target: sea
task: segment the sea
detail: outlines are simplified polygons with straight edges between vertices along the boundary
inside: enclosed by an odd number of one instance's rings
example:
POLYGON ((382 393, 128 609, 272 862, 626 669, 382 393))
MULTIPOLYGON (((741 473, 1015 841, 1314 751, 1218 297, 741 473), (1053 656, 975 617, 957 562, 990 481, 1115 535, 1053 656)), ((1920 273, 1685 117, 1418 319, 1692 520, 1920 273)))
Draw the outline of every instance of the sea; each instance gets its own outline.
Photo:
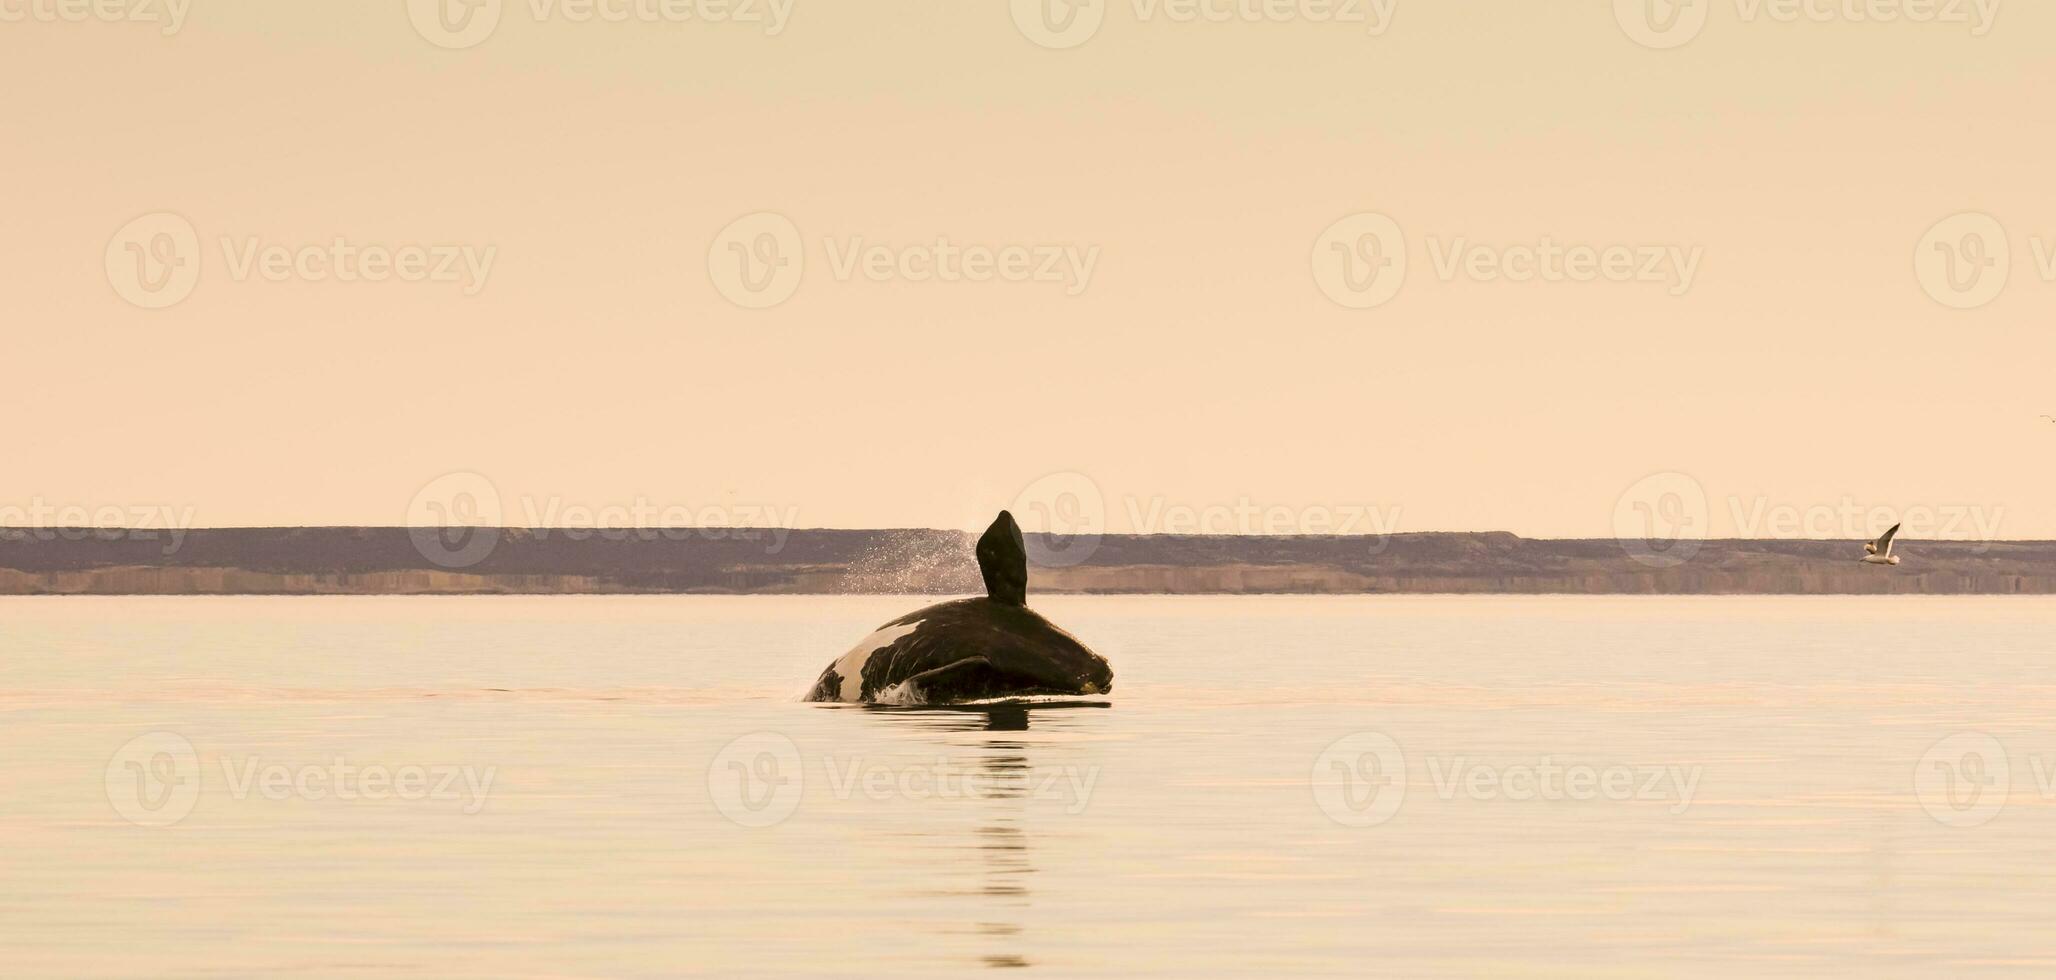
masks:
POLYGON ((1185 978, 1271 976, 2048 976, 2056 963, 2056 599, 2008 597, 1033 596, 1031 605, 1113 662, 1113 690, 1088 700, 881 708, 801 703, 799 697, 826 665, 877 626, 941 596, 569 597, 32 597, 0 599, 0 971, 9 976, 789 977, 963 975, 996 968, 1034 975, 1185 978))

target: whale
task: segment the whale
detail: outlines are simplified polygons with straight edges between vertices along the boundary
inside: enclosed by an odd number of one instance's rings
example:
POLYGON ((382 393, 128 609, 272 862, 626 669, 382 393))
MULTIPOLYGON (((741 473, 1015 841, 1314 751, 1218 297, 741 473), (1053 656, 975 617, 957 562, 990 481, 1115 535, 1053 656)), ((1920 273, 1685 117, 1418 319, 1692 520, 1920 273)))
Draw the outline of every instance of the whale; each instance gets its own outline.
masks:
POLYGON ((979 539, 975 551, 987 595, 941 603, 900 616, 870 633, 823 671, 804 699, 811 702, 923 705, 1019 698, 1105 695, 1112 690, 1113 673, 1108 661, 1027 606, 1027 558, 1022 533, 1011 514, 1003 510, 979 539))

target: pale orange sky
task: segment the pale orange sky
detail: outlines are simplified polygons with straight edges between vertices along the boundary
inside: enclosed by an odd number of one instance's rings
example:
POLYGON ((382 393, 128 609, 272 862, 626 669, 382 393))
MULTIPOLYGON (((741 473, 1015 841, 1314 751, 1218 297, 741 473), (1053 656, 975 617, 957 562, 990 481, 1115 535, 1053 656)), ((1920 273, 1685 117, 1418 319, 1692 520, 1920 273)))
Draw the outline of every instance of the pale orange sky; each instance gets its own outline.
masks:
POLYGON ((1781 22, 1751 0, 1709 0, 1702 34, 1670 51, 1637 44, 1609 0, 1541 4, 1398 0, 1391 24, 1180 22, 1146 0, 1105 3, 1098 32, 1067 51, 1038 46, 1002 2, 794 2, 785 24, 580 22, 513 0, 483 43, 450 51, 423 38, 402 3, 193 0, 180 26, 50 20, 56 0, 0 0, 0 240, 8 362, 0 409, 17 422, 0 473, 0 507, 171 508, 196 525, 405 523, 422 489, 454 471, 486 475, 510 524, 562 507, 766 508, 801 526, 976 526, 1049 474, 1084 474, 1116 531, 1170 508, 1375 508, 1399 530, 1503 529, 1533 536, 1609 537, 1634 487, 1673 471, 1704 491, 1713 535, 1750 532, 1737 516, 1787 507, 1976 511, 1998 537, 2056 537, 2056 383, 2056 285, 2043 270, 2056 232, 2055 8, 2013 0, 1989 24, 1852 22, 1838 0, 1826 22, 1781 22), (1499 247, 1543 242, 1670 247, 1699 255, 1691 282, 1481 282, 1436 263, 1454 240, 1499 247), (849 244, 929 245, 1056 246, 1095 258, 1084 282, 938 282, 837 275, 849 244), (335 282, 237 272, 239 249, 331 243, 468 247, 493 259, 483 282, 335 282), (1938 221, 1967 210, 1992 216, 2009 237, 2011 279, 1989 303, 1958 311, 1930 298, 1915 270, 1916 247, 1938 221), (1389 303, 1359 311, 1329 300, 1314 271, 1324 229, 1362 211, 1388 215, 1406 237, 1407 279, 1389 303), (804 248, 798 291, 767 310, 737 306, 709 272, 724 227, 757 211, 789 218, 804 248), (125 225, 166 211, 195 230, 199 278, 176 306, 141 309, 113 282, 125 225))

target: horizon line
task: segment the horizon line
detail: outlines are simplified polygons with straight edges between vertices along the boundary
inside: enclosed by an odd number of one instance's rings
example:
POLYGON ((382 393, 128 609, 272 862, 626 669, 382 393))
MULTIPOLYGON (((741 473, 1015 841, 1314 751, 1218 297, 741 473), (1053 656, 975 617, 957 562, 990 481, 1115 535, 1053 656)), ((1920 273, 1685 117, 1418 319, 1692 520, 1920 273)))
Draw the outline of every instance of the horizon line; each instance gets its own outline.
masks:
MULTIPOLYGON (((70 533, 88 536, 150 535, 248 531, 339 531, 490 530, 504 532, 574 532, 584 534, 632 532, 782 532, 786 534, 826 532, 835 533, 928 533, 978 535, 981 529, 919 527, 787 527, 776 525, 671 525, 591 526, 459 524, 437 525, 372 524, 230 525, 198 527, 147 527, 64 525, 0 525, 0 540, 17 539, 21 533, 70 533)), ((1530 536, 1504 529, 1395 531, 1366 533, 1328 533, 1194 532, 1101 530, 1074 532, 1024 531, 1024 535, 1044 537, 1273 539, 1379 539, 1436 536, 1509 536, 1519 540, 1543 542, 1617 542, 1625 540, 1650 540, 1711 542, 1776 542, 1781 543, 1865 541, 1869 538, 1771 537, 1693 537, 1625 538, 1618 536, 1530 536)), ((1910 538, 1903 535, 1898 540, 1948 544, 2056 544, 2056 538, 1910 538)))

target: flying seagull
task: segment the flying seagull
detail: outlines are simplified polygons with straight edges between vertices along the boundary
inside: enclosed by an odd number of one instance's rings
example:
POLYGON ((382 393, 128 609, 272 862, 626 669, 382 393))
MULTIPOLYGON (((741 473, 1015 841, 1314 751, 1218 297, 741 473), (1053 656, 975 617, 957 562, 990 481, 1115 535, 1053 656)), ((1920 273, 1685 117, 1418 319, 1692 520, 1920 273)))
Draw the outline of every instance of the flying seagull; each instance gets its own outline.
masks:
POLYGON ((1872 564, 1899 565, 1900 558, 1892 554, 1893 540, 1902 525, 1896 524, 1878 539, 1865 545, 1866 555, 1861 561, 1872 564))

